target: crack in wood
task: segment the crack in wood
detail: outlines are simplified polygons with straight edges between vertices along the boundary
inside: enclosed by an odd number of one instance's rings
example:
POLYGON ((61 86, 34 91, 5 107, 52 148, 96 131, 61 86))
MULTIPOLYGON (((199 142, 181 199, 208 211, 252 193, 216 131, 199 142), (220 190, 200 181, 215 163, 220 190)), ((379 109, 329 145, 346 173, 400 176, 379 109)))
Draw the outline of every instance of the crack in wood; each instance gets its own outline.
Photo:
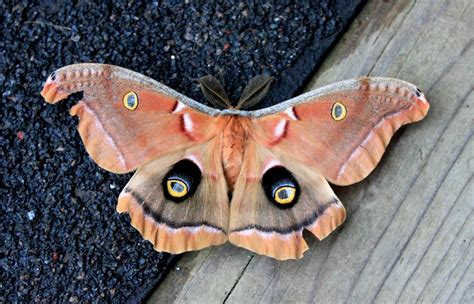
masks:
POLYGON ((228 299, 240 281, 248 267, 253 259, 255 255, 252 255, 240 273, 238 277, 233 285, 227 294, 225 298, 222 303, 226 303, 228 299))

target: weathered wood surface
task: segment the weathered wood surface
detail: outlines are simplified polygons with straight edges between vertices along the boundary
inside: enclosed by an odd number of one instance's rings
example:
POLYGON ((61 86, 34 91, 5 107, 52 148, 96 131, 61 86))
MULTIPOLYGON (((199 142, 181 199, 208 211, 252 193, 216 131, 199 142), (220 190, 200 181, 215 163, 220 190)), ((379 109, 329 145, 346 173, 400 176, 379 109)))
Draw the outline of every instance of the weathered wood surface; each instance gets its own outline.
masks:
POLYGON ((437 1, 369 1, 312 81, 309 89, 336 81, 363 75, 397 77, 414 83, 425 92, 431 104, 430 113, 424 121, 408 126, 397 133, 377 169, 365 181, 353 186, 336 188, 336 192, 347 208, 348 216, 346 223, 321 243, 308 236, 310 249, 302 260, 282 262, 256 255, 246 250, 227 245, 184 255, 177 265, 151 297, 150 302, 203 303, 270 303, 279 302, 292 303, 311 302, 315 303, 420 302, 474 303, 474 265, 473 222, 474 188, 473 178, 474 164, 473 118, 474 114, 474 1, 443 0, 437 1))

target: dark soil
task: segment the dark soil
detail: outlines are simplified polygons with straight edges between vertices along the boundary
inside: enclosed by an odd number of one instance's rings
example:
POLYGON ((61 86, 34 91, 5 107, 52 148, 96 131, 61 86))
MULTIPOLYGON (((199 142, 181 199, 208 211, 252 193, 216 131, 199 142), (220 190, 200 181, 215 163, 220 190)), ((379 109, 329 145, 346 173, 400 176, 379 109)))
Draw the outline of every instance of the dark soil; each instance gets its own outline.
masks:
POLYGON ((87 155, 75 127, 78 122, 66 113, 74 100, 55 106, 46 105, 39 94, 43 82, 52 71, 64 65, 82 62, 98 62, 119 65, 145 74, 199 101, 204 101, 195 79, 209 73, 219 78, 233 98, 237 98, 246 81, 263 71, 277 78, 264 105, 274 104, 298 93, 329 47, 347 26, 363 0, 322 1, 280 1, 276 2, 248 1, 244 4, 229 0, 220 3, 189 1, 158 1, 142 4, 131 1, 92 4, 88 1, 75 1, 71 4, 58 4, 54 1, 22 2, 0 1, 0 85, 2 95, 0 113, 0 234, 0 302, 140 302, 157 283, 173 259, 172 255, 157 253, 129 224, 129 216, 115 213, 116 198, 131 175, 117 175, 106 172, 95 165, 87 155))

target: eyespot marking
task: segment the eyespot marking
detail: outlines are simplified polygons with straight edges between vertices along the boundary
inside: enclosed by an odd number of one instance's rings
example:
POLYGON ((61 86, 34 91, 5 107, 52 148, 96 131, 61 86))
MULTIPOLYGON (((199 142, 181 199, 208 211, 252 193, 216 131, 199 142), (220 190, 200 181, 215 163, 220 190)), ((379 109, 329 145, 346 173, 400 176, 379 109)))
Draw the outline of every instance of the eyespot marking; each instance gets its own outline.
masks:
POLYGON ((201 171, 203 171, 202 165, 200 161, 199 160, 196 155, 192 154, 190 155, 188 155, 185 159, 189 160, 193 162, 198 166, 201 171))
POLYGON ((296 188, 291 186, 283 186, 275 190, 274 197, 274 199, 277 203, 282 204, 288 204, 292 203, 295 197, 296 193, 296 188))
POLYGON ((265 194, 268 200, 274 205, 279 208, 284 209, 290 208, 294 206, 297 202, 300 194, 300 188, 298 183, 292 174, 284 167, 280 166, 276 166, 271 168, 263 175, 262 180, 262 186, 265 194))
POLYGON ((202 176, 201 170, 199 168, 194 162, 188 159, 183 159, 175 164, 162 180, 163 191, 165 198, 172 202, 179 203, 184 201, 193 195, 200 183, 202 176))
POLYGON ((138 95, 134 92, 132 91, 130 91, 124 95, 123 99, 123 103, 124 107, 131 111, 133 111, 137 108, 139 103, 138 99, 138 95))
POLYGON ((179 179, 175 178, 176 179, 169 179, 167 182, 167 189, 169 194, 174 197, 179 198, 183 197, 184 196, 189 192, 189 188, 187 184, 183 181, 179 179))
POLYGON ((332 118, 337 121, 343 120, 345 118, 347 114, 347 110, 345 105, 341 102, 337 102, 333 104, 331 111, 332 118))

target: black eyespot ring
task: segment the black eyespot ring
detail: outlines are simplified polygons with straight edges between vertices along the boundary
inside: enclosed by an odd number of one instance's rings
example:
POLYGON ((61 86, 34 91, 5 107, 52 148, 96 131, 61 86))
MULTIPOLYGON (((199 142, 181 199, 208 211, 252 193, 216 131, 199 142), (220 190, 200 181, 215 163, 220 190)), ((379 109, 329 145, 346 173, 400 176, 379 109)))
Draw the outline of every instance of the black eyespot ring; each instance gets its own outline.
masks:
POLYGON ((269 201, 279 208, 284 209, 290 208, 294 206, 297 202, 300 194, 300 188, 298 183, 292 174, 285 168, 281 166, 276 166, 271 168, 263 175, 262 180, 262 186, 267 197, 269 201))
POLYGON ((165 198, 171 201, 178 203, 184 201, 188 198, 192 196, 195 192, 200 183, 202 176, 202 174, 199 168, 192 160, 185 159, 176 163, 171 170, 167 173, 162 182, 163 191, 165 198))

